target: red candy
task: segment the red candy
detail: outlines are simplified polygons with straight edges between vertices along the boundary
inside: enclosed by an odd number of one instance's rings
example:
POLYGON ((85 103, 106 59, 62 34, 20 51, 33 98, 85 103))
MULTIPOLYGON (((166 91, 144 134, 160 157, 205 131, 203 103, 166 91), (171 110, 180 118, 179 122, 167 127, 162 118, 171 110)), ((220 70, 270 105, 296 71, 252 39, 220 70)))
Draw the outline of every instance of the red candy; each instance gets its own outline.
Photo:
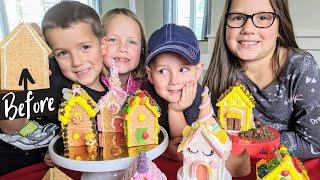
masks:
POLYGON ((143 140, 144 139, 147 139, 148 137, 148 133, 146 132, 145 131, 142 135, 143 140))
POLYGON ((282 176, 286 176, 285 177, 289 175, 289 172, 287 170, 283 170, 281 173, 282 176))
POLYGON ((145 94, 144 92, 140 92, 139 95, 140 98, 142 98, 146 95, 145 94))

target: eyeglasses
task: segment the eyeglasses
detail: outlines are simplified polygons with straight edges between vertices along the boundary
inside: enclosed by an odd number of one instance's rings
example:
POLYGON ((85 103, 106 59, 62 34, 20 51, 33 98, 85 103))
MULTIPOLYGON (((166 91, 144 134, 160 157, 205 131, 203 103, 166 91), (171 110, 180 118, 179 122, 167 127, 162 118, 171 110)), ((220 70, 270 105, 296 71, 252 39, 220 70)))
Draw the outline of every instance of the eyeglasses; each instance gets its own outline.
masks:
POLYGON ((232 28, 240 28, 244 26, 248 19, 251 19, 255 27, 260 28, 267 28, 271 26, 274 22, 275 19, 278 15, 274 12, 259 12, 261 13, 257 13, 250 15, 245 14, 241 13, 227 13, 225 16, 227 25, 232 28))

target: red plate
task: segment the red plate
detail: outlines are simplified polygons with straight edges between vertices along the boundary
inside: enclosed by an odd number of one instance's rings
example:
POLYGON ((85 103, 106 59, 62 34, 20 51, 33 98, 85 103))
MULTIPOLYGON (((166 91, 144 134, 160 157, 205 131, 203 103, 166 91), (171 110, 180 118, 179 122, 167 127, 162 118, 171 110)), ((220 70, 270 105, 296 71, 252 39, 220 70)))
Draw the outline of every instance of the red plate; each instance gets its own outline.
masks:
POLYGON ((254 139, 246 138, 241 138, 236 134, 229 135, 230 138, 232 142, 232 148, 231 153, 234 155, 238 155, 244 151, 246 149, 250 156, 257 158, 261 158, 265 156, 265 153, 271 153, 274 149, 278 147, 280 143, 280 136, 279 132, 275 129, 270 127, 268 127, 273 134, 274 132, 275 137, 274 139, 265 141, 259 141, 254 139), (263 152, 265 152, 264 153, 260 153, 263 152))

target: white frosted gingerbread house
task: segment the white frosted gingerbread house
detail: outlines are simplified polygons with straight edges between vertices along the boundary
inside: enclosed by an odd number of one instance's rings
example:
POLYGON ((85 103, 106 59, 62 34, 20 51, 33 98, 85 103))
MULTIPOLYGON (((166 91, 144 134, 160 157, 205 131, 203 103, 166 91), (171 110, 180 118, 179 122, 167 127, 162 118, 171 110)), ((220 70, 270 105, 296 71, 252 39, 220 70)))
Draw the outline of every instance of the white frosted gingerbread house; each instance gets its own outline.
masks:
POLYGON ((95 118, 97 110, 95 101, 88 95, 84 89, 82 89, 80 85, 73 84, 72 90, 64 88, 63 91, 63 97, 65 101, 61 103, 59 109, 58 118, 61 123, 61 128, 65 151, 70 147, 77 146, 86 146, 86 141, 85 137, 86 133, 93 132, 91 133, 96 134, 96 127, 95 118))
POLYGON ((254 118, 252 111, 255 106, 254 103, 254 99, 250 92, 238 81, 222 94, 218 100, 216 106, 219 108, 218 113, 218 119, 220 124, 222 128, 227 130, 229 132, 234 132, 245 131, 255 127, 254 118))
POLYGON ((231 143, 225 130, 221 129, 219 125, 215 121, 213 117, 213 109, 210 100, 208 96, 208 90, 206 87, 205 90, 202 94, 202 102, 200 106, 200 113, 197 121, 192 124, 192 126, 185 126, 183 133, 183 139, 181 143, 178 148, 178 152, 182 151, 183 155, 183 166, 178 172, 178 179, 189 180, 205 180, 209 179, 212 180, 227 179, 231 178, 228 173, 225 166, 225 162, 230 153, 231 147, 231 143))
POLYGON ((138 89, 135 93, 130 96, 129 97, 123 109, 124 115, 124 132, 126 141, 128 147, 145 145, 152 144, 158 144, 158 134, 160 131, 160 127, 158 123, 158 119, 160 116, 160 108, 155 101, 146 91, 142 91, 138 89))
POLYGON ((22 80, 26 81, 26 79, 22 79, 23 77, 28 78, 27 86, 28 90, 43 89, 50 87, 49 76, 49 64, 48 57, 51 52, 51 50, 38 34, 34 28, 29 24, 23 24, 23 23, 19 25, 12 31, 9 34, 4 40, 0 42, 0 90, 24 90, 24 86, 22 80))

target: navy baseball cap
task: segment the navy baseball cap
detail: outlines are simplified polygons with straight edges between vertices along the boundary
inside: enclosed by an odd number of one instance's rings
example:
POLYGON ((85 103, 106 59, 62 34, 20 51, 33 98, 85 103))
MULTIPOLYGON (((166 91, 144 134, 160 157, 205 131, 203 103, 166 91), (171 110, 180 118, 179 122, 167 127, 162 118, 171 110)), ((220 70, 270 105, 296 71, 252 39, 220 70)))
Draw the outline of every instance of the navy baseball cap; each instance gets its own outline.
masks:
POLYGON ((147 50, 147 57, 144 65, 145 67, 151 62, 153 58, 161 53, 166 52, 172 52, 177 53, 186 59, 190 64, 195 65, 199 63, 200 57, 200 51, 199 46, 196 35, 194 33, 190 28, 173 24, 166 24, 152 34, 148 41, 147 50))

